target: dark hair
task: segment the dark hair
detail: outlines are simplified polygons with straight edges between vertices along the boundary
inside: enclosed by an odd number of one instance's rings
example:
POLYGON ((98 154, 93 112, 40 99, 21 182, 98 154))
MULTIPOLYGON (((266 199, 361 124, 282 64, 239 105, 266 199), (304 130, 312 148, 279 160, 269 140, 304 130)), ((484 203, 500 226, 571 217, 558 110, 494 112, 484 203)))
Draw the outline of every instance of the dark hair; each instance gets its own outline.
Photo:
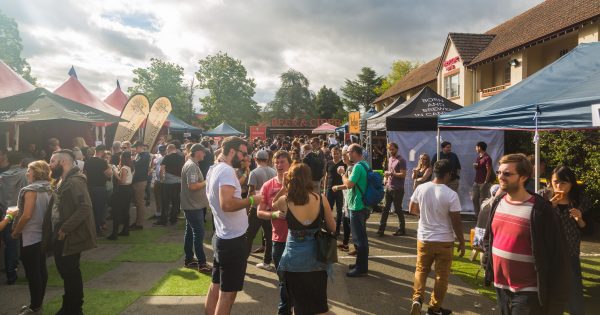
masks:
POLYGON ((132 161, 131 154, 130 152, 126 151, 124 151, 120 156, 120 161, 119 165, 124 166, 128 166, 131 170, 133 173, 134 169, 134 165, 132 161))
POLYGON ((280 158, 286 158, 291 165, 292 161, 291 156, 287 151, 281 150, 280 150, 276 152, 275 153, 273 156, 273 161, 274 161, 280 158))
POLYGON ((395 148, 396 149, 398 149, 398 145, 396 143, 392 142, 388 143, 388 146, 391 146, 395 148))
POLYGON ((442 160, 438 160, 434 165, 433 170, 433 172, 436 178, 442 178, 448 174, 450 174, 452 170, 449 160, 443 159, 442 160))
POLYGON ((309 201, 309 194, 313 191, 313 186, 311 170, 309 166, 303 163, 294 163, 290 168, 287 175, 289 180, 288 189, 287 199, 292 202, 296 205, 306 205, 309 201))
MULTIPOLYGON (((571 184, 571 189, 568 194, 569 199, 573 206, 577 208, 581 202, 582 188, 577 182, 576 176, 574 172, 570 168, 566 166, 558 166, 553 170, 552 175, 556 175, 557 178, 561 181, 567 182, 571 184)), ((549 186, 552 187, 552 185, 549 186)))
POLYGON ((479 142, 475 145, 481 149, 481 150, 486 151, 487 149, 487 144, 485 142, 481 141, 479 142))
POLYGON ((103 144, 99 144, 101 145, 96 146, 95 150, 97 151, 95 152, 104 151, 106 150, 106 146, 103 144))
POLYGON ((239 137, 235 136, 231 136, 226 138, 225 138, 223 142, 222 143, 222 151, 221 151, 223 155, 228 155, 231 149, 238 150, 242 145, 247 147, 248 149, 248 143, 243 139, 239 137))
POLYGON ((11 151, 7 153, 7 158, 10 165, 20 165, 24 158, 24 154, 22 152, 18 151, 11 151))
POLYGON ((442 142, 440 146, 441 146, 442 149, 450 145, 451 145, 451 143, 447 141, 443 141, 445 142, 442 142))

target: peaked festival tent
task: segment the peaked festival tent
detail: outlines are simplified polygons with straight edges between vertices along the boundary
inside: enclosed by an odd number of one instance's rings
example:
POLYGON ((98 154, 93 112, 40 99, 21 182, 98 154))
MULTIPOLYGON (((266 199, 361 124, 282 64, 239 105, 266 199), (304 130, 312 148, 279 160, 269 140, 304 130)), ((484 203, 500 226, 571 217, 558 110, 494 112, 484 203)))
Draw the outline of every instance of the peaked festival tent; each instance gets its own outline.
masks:
POLYGON ((395 103, 389 106, 396 106, 382 114, 375 115, 367 119, 367 130, 371 131, 382 130, 392 131, 411 130, 436 130, 437 126, 437 117, 441 114, 463 108, 462 106, 454 103, 438 94, 429 87, 425 87, 410 99, 399 104, 395 103))
POLYGON ((0 59, 0 98, 3 98, 27 92, 33 91, 36 88, 16 73, 7 65, 2 61, 0 59))
POLYGON ((235 129, 225 122, 223 122, 218 126, 213 129, 203 133, 204 135, 211 136, 236 136, 244 134, 240 132, 235 129))
POLYGON ((116 87, 114 91, 104 99, 104 102, 109 105, 116 109, 120 114, 123 110, 128 101, 128 97, 121 89, 119 81, 117 79, 116 83, 116 87))
POLYGON ((169 131, 170 132, 179 132, 184 133, 188 132, 195 136, 199 136, 202 132, 202 129, 199 128, 189 124, 182 120, 178 118, 171 113, 168 117, 169 131))
POLYGON ((311 131, 314 134, 330 134, 335 133, 337 127, 328 123, 324 123, 311 131))

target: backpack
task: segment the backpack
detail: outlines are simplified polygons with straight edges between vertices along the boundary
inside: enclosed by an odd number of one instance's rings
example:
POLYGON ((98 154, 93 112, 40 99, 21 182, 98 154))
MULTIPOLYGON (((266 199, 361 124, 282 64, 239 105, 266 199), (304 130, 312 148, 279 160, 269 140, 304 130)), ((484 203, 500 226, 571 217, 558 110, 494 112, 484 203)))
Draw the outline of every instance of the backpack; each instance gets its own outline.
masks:
POLYGON ((313 152, 310 152, 305 158, 303 162, 309 166, 311 170, 312 178, 314 180, 320 180, 324 175, 324 166, 323 159, 320 155, 313 152))
POLYGON ((354 187, 358 188, 362 196, 364 205, 368 207, 375 207, 383 200, 384 196, 384 187, 382 175, 378 173, 373 171, 370 167, 366 166, 365 167, 365 163, 358 163, 366 170, 367 174, 367 187, 364 193, 358 184, 358 182, 354 187))

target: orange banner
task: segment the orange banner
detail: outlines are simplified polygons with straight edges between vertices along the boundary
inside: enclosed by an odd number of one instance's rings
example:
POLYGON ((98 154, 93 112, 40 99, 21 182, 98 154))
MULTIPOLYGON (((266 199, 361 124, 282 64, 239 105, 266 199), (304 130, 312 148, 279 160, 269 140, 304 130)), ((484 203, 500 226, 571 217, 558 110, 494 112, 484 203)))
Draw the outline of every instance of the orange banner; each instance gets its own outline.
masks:
POLYGON ((144 133, 144 139, 143 143, 151 147, 153 146, 159 132, 167 118, 172 109, 170 100, 166 97, 161 97, 155 100, 150 110, 147 120, 144 133))
POLYGON ((146 118, 149 112, 149 102, 146 96, 142 94, 136 94, 129 99, 122 112, 121 117, 128 122, 119 122, 115 135, 114 141, 130 141, 134 136, 136 132, 146 118))
POLYGON ((354 134, 359 134, 360 132, 360 112, 356 111, 358 112, 350 112, 349 115, 349 133, 354 134))

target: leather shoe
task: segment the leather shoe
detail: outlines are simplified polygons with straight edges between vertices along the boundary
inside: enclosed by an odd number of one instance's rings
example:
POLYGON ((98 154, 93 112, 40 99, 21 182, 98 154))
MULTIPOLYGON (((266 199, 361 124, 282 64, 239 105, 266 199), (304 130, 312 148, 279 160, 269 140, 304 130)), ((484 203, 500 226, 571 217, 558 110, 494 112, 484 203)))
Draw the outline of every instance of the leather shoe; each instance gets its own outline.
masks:
POLYGON ((349 277, 362 277, 367 276, 367 272, 360 272, 355 269, 352 270, 346 273, 346 276, 349 277))

